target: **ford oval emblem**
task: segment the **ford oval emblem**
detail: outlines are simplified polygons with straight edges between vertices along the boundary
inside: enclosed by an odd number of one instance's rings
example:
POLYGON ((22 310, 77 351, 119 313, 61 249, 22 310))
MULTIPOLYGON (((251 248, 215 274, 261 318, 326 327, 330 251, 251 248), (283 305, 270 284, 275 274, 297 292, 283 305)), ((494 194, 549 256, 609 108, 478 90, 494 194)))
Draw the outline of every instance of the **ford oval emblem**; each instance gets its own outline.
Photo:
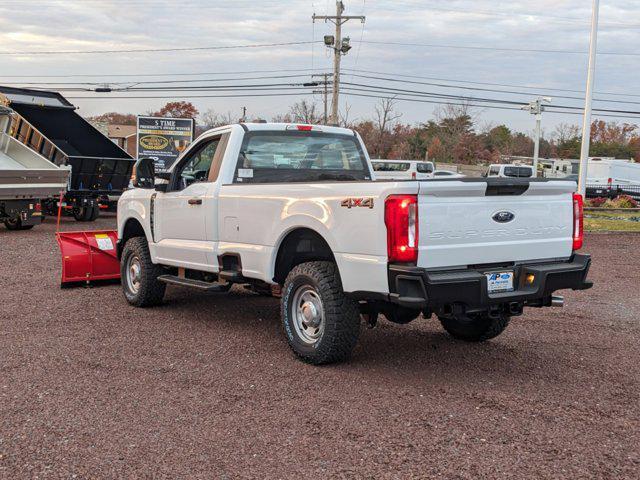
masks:
POLYGON ((492 218, 495 222, 502 223, 507 223, 511 221, 515 218, 515 214, 509 211, 500 211, 495 213, 492 217, 492 218))

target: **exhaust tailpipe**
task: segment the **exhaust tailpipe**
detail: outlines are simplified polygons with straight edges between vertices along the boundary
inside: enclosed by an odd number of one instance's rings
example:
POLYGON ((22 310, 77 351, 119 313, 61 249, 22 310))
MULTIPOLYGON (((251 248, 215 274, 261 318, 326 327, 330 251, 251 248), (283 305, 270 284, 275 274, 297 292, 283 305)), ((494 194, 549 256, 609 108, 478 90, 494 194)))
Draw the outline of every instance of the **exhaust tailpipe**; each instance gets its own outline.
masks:
POLYGON ((551 297, 551 306, 554 307, 563 307, 564 305, 564 297, 559 295, 555 295, 551 297))

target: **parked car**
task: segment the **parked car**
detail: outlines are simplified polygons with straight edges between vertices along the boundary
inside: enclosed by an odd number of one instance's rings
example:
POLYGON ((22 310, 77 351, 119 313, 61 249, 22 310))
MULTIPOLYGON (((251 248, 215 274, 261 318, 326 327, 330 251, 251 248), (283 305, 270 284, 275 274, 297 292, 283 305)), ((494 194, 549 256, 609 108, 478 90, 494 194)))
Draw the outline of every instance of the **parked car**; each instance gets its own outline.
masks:
POLYGON ((489 167, 484 176, 485 177, 517 178, 529 178, 536 177, 536 173, 534 170, 533 166, 523 165, 497 164, 491 164, 489 167))
POLYGON ((433 173, 433 178, 461 178, 465 177, 465 175, 455 172, 447 170, 435 170, 433 173))
POLYGON ((358 341, 362 315, 372 326, 381 312, 391 323, 406 324, 423 314, 426 319, 436 314, 446 331, 456 338, 479 342, 498 336, 525 307, 560 306, 563 302, 556 289, 588 289, 589 255, 577 253, 582 245, 582 199, 573 182, 503 178, 470 178, 463 182, 373 180, 373 171, 360 136, 352 130, 336 127, 266 123, 232 125, 213 129, 200 136, 167 172, 154 173, 152 159, 139 159, 134 169, 135 188, 124 192, 118 203, 118 246, 124 296, 133 306, 146 307, 162 303, 167 283, 208 291, 226 291, 233 283, 249 285, 260 292, 280 291, 282 327, 291 349, 305 362, 318 364, 347 359, 358 341))
POLYGON ((371 161, 376 180, 386 180, 391 179, 400 180, 433 178, 434 166, 433 162, 412 160, 389 160, 375 159, 371 161))

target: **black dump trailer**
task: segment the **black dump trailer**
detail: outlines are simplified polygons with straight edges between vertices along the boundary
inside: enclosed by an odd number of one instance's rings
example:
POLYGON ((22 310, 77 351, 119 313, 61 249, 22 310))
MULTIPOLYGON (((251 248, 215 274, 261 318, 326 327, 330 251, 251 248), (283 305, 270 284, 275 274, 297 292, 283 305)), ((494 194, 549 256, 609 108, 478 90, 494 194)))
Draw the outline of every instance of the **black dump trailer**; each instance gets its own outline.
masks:
MULTIPOLYGON (((98 216, 100 208, 112 208, 123 191, 128 187, 134 163, 134 159, 74 111, 77 108, 57 92, 7 87, 0 86, 0 102, 15 112, 13 118, 9 133, 13 137, 57 165, 71 167, 71 173, 63 201, 63 210, 73 214, 77 221, 94 221, 98 216)), ((53 215, 57 213, 57 200, 47 200, 42 206, 45 213, 53 215)))

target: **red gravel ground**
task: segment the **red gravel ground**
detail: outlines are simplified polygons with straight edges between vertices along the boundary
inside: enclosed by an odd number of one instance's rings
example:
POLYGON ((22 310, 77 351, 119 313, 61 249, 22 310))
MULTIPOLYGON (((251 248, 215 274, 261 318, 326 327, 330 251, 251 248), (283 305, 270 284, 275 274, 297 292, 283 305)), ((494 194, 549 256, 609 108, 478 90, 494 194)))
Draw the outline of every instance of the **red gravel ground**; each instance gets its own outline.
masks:
MULTIPOLYGON (((292 356, 280 331, 278 301, 235 289, 229 294, 202 294, 170 287, 165 306, 143 310, 131 308, 125 301, 118 285, 60 290, 60 264, 52 220, 28 232, 0 231, 0 478, 372 478, 640 478, 640 358, 638 316, 639 307, 640 235, 589 235, 585 249, 595 257, 591 276, 597 285, 587 292, 568 292, 565 309, 529 310, 494 341, 478 345, 456 342, 444 334, 437 321, 421 320, 404 327, 383 322, 375 330, 365 330, 351 363, 319 368, 302 364, 292 356)), ((112 228, 115 218, 104 218, 91 225, 63 220, 64 229, 112 228)))

